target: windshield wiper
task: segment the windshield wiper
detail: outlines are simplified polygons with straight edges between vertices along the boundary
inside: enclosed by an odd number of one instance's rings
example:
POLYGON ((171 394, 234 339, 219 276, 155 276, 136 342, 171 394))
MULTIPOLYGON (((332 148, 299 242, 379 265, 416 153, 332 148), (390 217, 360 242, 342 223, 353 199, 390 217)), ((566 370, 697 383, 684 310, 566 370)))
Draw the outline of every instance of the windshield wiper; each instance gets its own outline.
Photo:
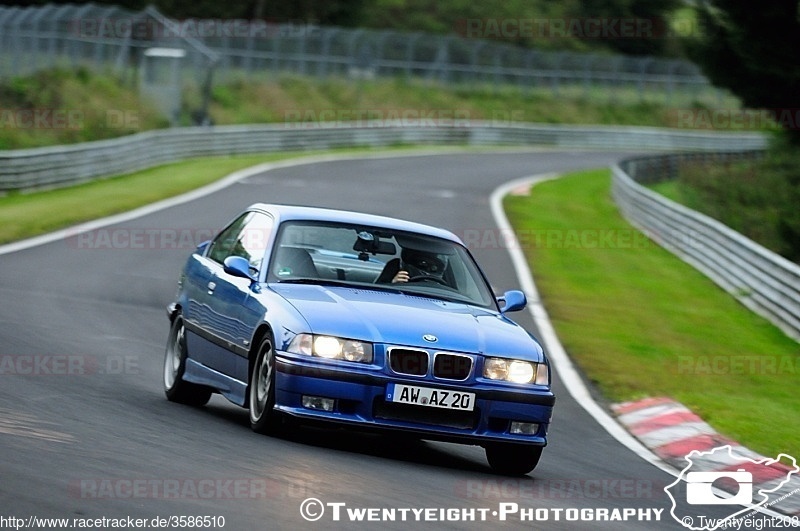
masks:
MULTIPOLYGON (((391 290, 396 291, 405 295, 409 296, 427 298, 460 304, 475 304, 474 302, 466 299, 455 298, 444 295, 439 295, 431 293, 393 287, 391 290)), ((392 285, 396 287, 396 284, 392 285)))
POLYGON ((296 284, 319 285, 329 285, 347 287, 357 287, 357 285, 349 282, 331 279, 315 278, 293 278, 289 279, 284 279, 276 281, 281 284, 296 284))
POLYGON ((459 304, 475 305, 476 304, 473 300, 445 296, 432 293, 400 288, 397 284, 372 284, 356 283, 332 279, 314 278, 293 278, 278 280, 277 283, 284 284, 324 285, 366 290, 375 290, 400 293, 407 296, 427 298, 437 300, 459 304))

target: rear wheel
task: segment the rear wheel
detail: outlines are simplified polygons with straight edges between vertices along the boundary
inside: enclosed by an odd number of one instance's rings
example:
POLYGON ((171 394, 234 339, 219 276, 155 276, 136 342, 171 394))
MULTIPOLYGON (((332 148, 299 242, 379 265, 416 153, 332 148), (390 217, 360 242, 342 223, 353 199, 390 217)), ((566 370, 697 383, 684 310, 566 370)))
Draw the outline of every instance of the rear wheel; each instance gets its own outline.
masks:
POLYGON ((256 433, 267 434, 274 433, 281 424, 281 418, 274 408, 275 404, 275 364, 273 344, 270 338, 266 337, 262 341, 257 352, 253 369, 251 375, 249 387, 249 407, 251 427, 256 433))
POLYGON ((506 475, 524 475, 532 471, 537 465, 540 459, 544 447, 538 446, 507 444, 498 443, 486 446, 485 448, 487 459, 491 467, 495 472, 506 475))
POLYGON ((183 380, 188 353, 186 343, 184 322, 181 314, 179 312, 174 318, 171 325, 165 353, 163 380, 165 392, 167 399, 174 402, 195 406, 202 406, 208 402, 213 391, 207 387, 188 382, 183 380))

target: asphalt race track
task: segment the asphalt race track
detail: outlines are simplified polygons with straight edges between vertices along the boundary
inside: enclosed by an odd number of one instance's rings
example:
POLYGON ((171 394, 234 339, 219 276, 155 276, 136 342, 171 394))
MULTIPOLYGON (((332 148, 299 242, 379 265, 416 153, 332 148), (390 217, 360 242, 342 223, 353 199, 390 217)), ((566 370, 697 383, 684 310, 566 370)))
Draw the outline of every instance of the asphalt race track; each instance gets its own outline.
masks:
MULTIPOLYGON (((462 235, 481 235, 481 244, 470 246, 498 292, 519 287, 507 251, 499 243, 489 205, 489 194, 502 183, 528 175, 610 165, 624 153, 526 151, 517 153, 450 154, 340 161, 293 166, 250 177, 213 194, 127 222, 0 257, 0 517, 30 518, 166 518, 172 516, 222 516, 228 530, 353 528, 345 509, 452 508, 450 513, 434 512, 445 521, 415 522, 414 512, 391 521, 362 524, 361 528, 422 529, 505 527, 535 529, 684 529, 669 516, 670 503, 662 488, 674 479, 620 445, 573 401, 556 377, 554 384, 557 400, 549 444, 536 471, 524 478, 508 478, 490 473, 482 448, 423 442, 305 427, 274 438, 251 433, 246 412, 216 395, 205 408, 196 409, 167 402, 162 391, 161 372, 168 327, 165 308, 175 293, 179 269, 195 243, 207 238, 247 205, 257 201, 336 207, 400 217, 440 226, 462 235), (565 509, 661 509, 660 521, 567 522, 565 509), (311 497, 326 503, 343 503, 340 522, 334 521, 331 505, 316 523, 301 518, 301 503, 311 497), (521 521, 517 512, 503 521, 495 512, 504 503, 537 510, 547 521, 521 521), (476 522, 447 521, 472 509, 476 522)), ((512 315, 532 331, 534 326, 527 311, 512 315)))

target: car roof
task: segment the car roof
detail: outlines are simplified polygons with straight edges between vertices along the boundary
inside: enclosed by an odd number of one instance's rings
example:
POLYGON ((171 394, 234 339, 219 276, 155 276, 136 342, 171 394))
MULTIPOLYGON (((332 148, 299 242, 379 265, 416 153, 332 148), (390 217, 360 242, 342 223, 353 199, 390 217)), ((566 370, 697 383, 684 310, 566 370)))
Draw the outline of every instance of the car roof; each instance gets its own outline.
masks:
POLYGON ((278 222, 298 220, 311 221, 325 221, 342 222, 422 234, 445 239, 464 245, 462 241, 456 235, 449 231, 424 224, 378 215, 318 207, 257 203, 250 206, 247 210, 260 210, 271 214, 278 222))

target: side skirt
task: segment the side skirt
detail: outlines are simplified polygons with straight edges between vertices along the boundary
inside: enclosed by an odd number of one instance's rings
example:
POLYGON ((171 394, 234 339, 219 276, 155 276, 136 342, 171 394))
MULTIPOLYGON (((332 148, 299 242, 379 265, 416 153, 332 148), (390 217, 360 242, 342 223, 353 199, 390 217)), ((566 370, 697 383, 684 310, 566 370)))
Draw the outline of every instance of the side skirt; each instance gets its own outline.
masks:
POLYGON ((190 382, 210 387, 217 391, 230 401, 240 406, 244 406, 246 397, 247 387, 246 383, 240 381, 212 369, 190 358, 187 359, 183 379, 190 382))

